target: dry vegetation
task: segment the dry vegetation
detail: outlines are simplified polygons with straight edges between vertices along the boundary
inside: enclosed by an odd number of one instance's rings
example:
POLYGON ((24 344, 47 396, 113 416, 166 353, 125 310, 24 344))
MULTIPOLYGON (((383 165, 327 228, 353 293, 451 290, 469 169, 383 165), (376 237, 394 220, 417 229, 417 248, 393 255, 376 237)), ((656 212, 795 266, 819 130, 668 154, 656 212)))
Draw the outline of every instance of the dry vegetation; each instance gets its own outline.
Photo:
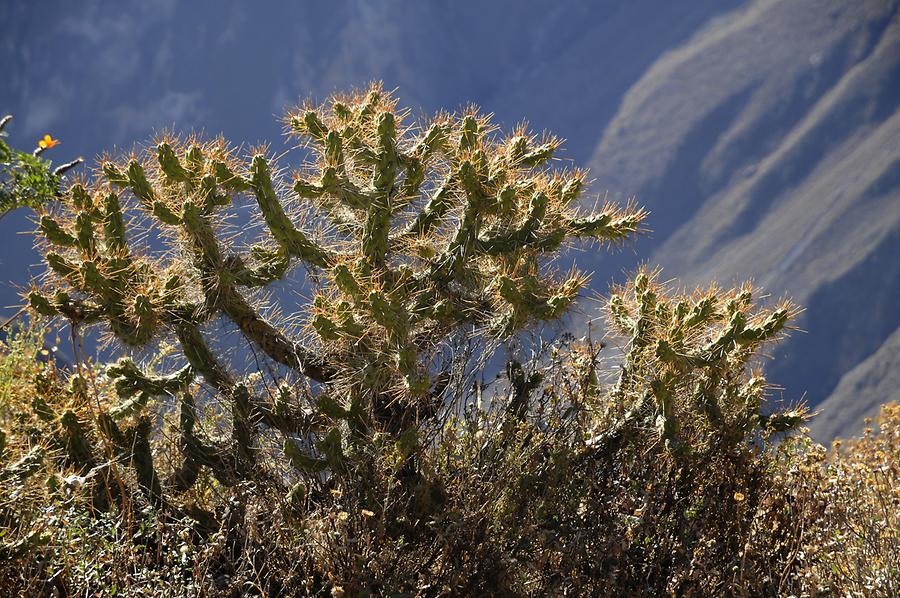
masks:
MULTIPOLYGON (((73 465, 79 447, 67 441, 60 421, 46 417, 47 408, 72 411, 88 430, 95 413, 115 402, 97 369, 85 365, 81 375, 57 371, 34 332, 19 333, 3 347, 0 382, 2 386, 3 478, 0 494, 2 533, 0 585, 25 595, 377 595, 393 593, 411 595, 605 595, 674 593, 680 595, 895 595, 900 577, 895 557, 900 539, 900 479, 896 459, 900 442, 900 408, 885 407, 878 426, 860 439, 825 450, 800 433, 780 441, 758 428, 729 440, 700 426, 682 428, 682 444, 692 448, 678 456, 667 450, 653 427, 633 428, 604 459, 584 447, 605 424, 610 405, 597 402, 598 345, 565 337, 547 347, 545 358, 521 366, 535 385, 524 419, 503 410, 473 410, 427 429, 431 442, 413 448, 376 440, 368 467, 310 481, 304 494, 284 496, 281 483, 259 479, 226 489, 209 476, 162 512, 149 506, 129 466, 101 450, 89 470, 73 465), (414 451, 420 464, 418 480, 410 487, 399 474, 405 450, 414 451)), ((153 442, 157 462, 168 462, 171 445, 161 433, 153 442)), ((102 446, 102 435, 86 432, 102 446)))

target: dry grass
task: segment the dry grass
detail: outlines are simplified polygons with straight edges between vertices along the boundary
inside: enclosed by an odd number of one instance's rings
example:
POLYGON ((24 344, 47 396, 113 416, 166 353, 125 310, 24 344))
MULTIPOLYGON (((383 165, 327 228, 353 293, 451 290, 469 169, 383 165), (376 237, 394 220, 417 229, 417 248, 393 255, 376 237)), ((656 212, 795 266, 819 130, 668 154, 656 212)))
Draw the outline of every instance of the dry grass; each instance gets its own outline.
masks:
MULTIPOLYGON (((103 459, 102 449, 95 449, 93 470, 87 472, 60 441, 60 419, 41 417, 39 397, 52 409, 77 408, 87 429, 97 402, 104 404, 102 383, 88 390, 85 399, 43 356, 36 334, 19 334, 5 345, 0 360, 0 421, 5 441, 0 499, 0 585, 18 595, 265 595, 534 595, 896 595, 899 573, 893 556, 898 553, 900 407, 884 407, 879 429, 827 452, 801 434, 782 441, 756 432, 737 438, 707 434, 699 425, 683 428, 681 441, 692 449, 676 455, 667 449, 654 428, 635 428, 611 458, 586 451, 584 441, 596 432, 599 345, 564 337, 521 368, 536 381, 524 417, 518 418, 502 409, 469 411, 435 425, 419 446, 376 440, 354 456, 354 466, 338 475, 305 479, 302 489, 286 497, 283 484, 264 476, 226 490, 209 479, 190 493, 174 497, 163 511, 150 508, 139 490, 129 467, 103 459), (411 456, 418 464, 413 474, 405 464, 411 456)), ((155 442, 155 456, 160 462, 171 449, 161 436, 155 442)))

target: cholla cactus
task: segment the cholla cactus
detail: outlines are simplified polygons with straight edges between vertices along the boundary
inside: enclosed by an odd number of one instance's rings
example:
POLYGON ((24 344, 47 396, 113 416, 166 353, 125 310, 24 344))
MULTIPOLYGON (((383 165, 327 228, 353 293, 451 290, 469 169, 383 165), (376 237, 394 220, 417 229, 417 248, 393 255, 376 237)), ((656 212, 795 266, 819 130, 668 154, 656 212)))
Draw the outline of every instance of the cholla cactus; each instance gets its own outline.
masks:
POLYGON ((613 290, 607 304, 607 318, 615 330, 628 340, 619 381, 609 390, 607 406, 626 409, 615 421, 588 443, 594 451, 610 452, 621 443, 626 434, 643 424, 655 429, 669 450, 677 454, 691 449, 689 438, 705 438, 708 434, 682 434, 682 427, 711 431, 720 442, 739 443, 755 430, 782 432, 797 428, 807 417, 803 408, 766 415, 763 406, 767 385, 761 373, 752 369, 754 358, 762 344, 777 339, 798 310, 786 300, 768 309, 756 308, 753 303, 754 290, 748 286, 728 291, 711 288, 688 295, 667 292, 658 281, 658 273, 642 270, 627 286, 613 290))
MULTIPOLYGON (((307 469, 341 466, 343 439, 374 426, 398 437, 414 427, 417 414, 439 402, 439 375, 430 360, 462 326, 500 338, 513 336, 533 321, 559 319, 575 299, 587 278, 577 271, 561 277, 546 267, 547 258, 572 240, 621 241, 638 230, 645 215, 641 210, 607 205, 582 216, 575 207, 585 185, 584 171, 551 169, 550 163, 561 141, 549 136, 538 138, 521 126, 505 137, 475 108, 416 124, 378 84, 361 92, 333 98, 323 106, 305 106, 285 117, 288 133, 309 143, 315 158, 285 185, 273 160, 262 150, 243 158, 223 142, 162 138, 153 152, 143 152, 124 161, 104 160, 94 182, 72 185, 58 208, 40 216, 51 282, 28 296, 35 311, 50 316, 61 315, 76 324, 102 323, 125 346, 142 347, 163 338, 176 339, 185 362, 181 370, 153 376, 126 359, 108 370, 124 402, 110 414, 117 419, 141 414, 150 396, 180 395, 182 446, 185 462, 174 481, 177 488, 189 487, 204 464, 223 482, 237 481, 254 461, 258 434, 275 429, 285 436, 285 453, 296 466, 307 469), (221 318, 231 321, 267 358, 318 383, 319 395, 312 413, 288 390, 275 398, 259 397, 250 383, 243 382, 209 346, 203 325, 221 318), (306 330, 290 330, 267 319, 253 290, 269 286, 301 263, 309 269, 314 298, 305 312, 306 330), (194 429, 196 402, 187 392, 198 374, 230 407, 234 430, 229 443, 201 438, 194 429), (266 235, 249 248, 235 243, 220 227, 221 215, 239 196, 255 199, 266 235), (149 220, 175 243, 163 258, 137 248, 149 220), (311 434, 318 438, 306 452, 291 439, 311 434), (296 216, 290 205, 312 208, 307 216, 296 216)), ((108 417, 102 427, 118 446, 123 436, 108 417)), ((140 476, 152 496, 159 493, 147 471, 140 476)), ((145 439, 145 420, 140 418, 135 439, 145 439)))

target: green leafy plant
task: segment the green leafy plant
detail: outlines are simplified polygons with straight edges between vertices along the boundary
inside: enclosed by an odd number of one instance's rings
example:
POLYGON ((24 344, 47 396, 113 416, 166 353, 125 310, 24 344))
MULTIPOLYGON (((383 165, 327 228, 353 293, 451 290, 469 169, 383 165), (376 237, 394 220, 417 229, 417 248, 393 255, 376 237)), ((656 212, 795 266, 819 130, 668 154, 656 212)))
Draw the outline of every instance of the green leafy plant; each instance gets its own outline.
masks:
MULTIPOLYGON (((51 170, 51 163, 40 157, 44 150, 53 146, 44 141, 45 146, 38 147, 32 154, 11 148, 4 140, 6 125, 12 120, 12 116, 5 116, 0 121, 0 215, 19 207, 27 207, 36 208, 42 204, 57 197, 60 190, 60 177, 67 171, 81 163, 81 158, 66 164, 51 170)), ((52 145, 57 141, 51 139, 52 145)))

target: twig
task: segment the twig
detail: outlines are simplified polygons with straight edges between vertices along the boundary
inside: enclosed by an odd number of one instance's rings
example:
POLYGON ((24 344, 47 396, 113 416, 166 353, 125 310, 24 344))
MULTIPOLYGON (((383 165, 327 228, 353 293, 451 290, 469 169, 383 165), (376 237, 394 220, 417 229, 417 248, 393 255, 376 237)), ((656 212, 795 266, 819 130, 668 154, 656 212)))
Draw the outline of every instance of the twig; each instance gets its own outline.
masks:
MULTIPOLYGON (((26 312, 27 308, 23 306, 18 312, 8 318, 0 325, 0 329, 4 329, 21 315, 26 312)), ((0 219, 2 216, 4 214, 0 214, 0 219)), ((2 128, 2 125, 0 125, 0 128, 2 128)))
POLYGON ((68 171, 76 167, 84 162, 83 157, 79 157, 69 162, 61 165, 52 171, 55 176, 60 176, 64 174, 68 171))

